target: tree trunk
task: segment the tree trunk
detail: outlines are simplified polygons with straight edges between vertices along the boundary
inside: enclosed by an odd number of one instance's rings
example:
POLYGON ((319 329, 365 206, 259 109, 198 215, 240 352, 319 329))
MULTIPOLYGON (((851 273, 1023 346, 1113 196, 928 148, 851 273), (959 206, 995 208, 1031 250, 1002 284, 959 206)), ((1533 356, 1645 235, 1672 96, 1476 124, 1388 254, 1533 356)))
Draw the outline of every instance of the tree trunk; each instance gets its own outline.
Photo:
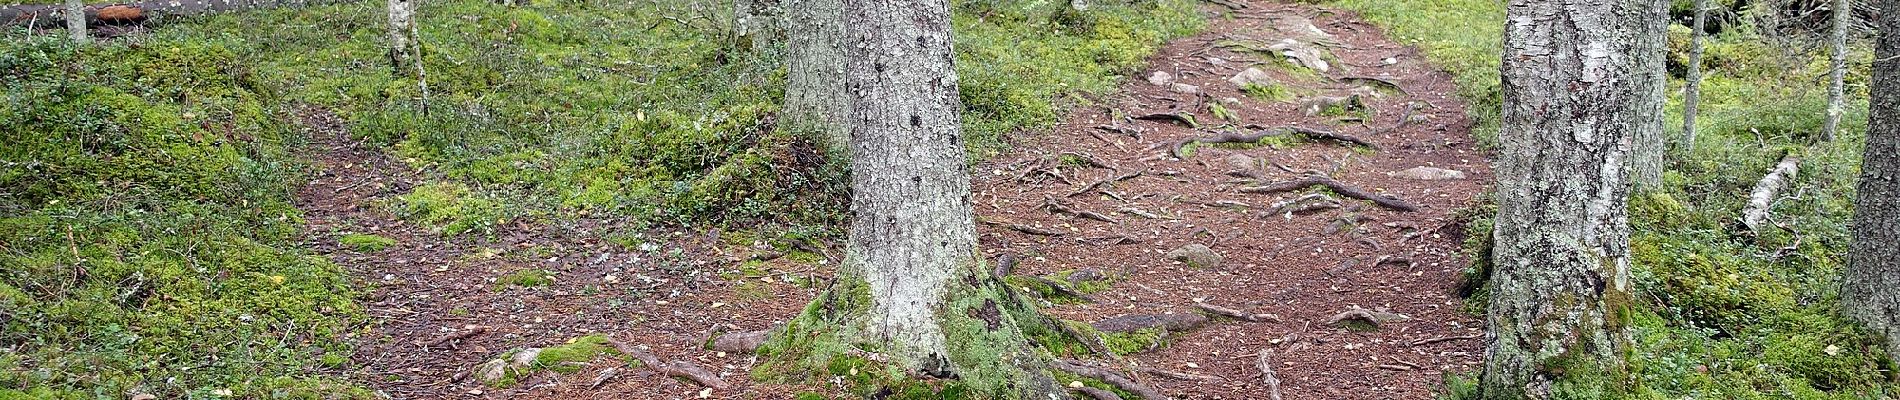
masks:
POLYGON ((1652 0, 1576 1, 1510 0, 1502 72, 1503 109, 1498 167, 1498 204, 1488 324, 1486 362, 1480 382, 1483 399, 1548 399, 1555 389, 1622 391, 1629 375, 1622 354, 1629 346, 1625 325, 1630 299, 1627 208, 1629 162, 1642 135, 1661 130, 1665 2, 1652 0))
POLYGON ((88 41, 87 24, 85 10, 85 6, 82 0, 65 0, 65 6, 64 15, 67 27, 73 41, 80 43, 84 43, 88 41))
POLYGON ((388 53, 393 73, 398 76, 405 76, 415 70, 410 63, 415 62, 415 55, 412 51, 414 45, 412 33, 414 25, 415 0, 387 0, 387 21, 386 34, 388 42, 388 53))
POLYGON ((1683 145, 1684 153, 1694 152, 1696 140, 1696 121, 1699 110, 1700 91, 1702 76, 1702 59, 1704 51, 1705 25, 1708 9, 1707 0, 1694 0, 1695 9, 1692 26, 1691 47, 1688 59, 1685 94, 1684 95, 1683 125, 1684 137, 1683 145))
MULTIPOLYGON (((1630 76, 1610 77, 1634 86, 1626 89, 1638 96, 1630 99, 1632 109, 1645 111, 1624 116, 1619 122, 1628 124, 1631 131, 1633 145, 1630 159, 1629 184, 1633 184, 1637 189, 1652 190, 1660 187, 1667 146, 1662 109, 1666 102, 1667 85, 1666 72, 1667 49, 1666 40, 1668 21, 1668 0, 1623 0, 1612 2, 1640 8, 1633 10, 1602 11, 1622 15, 1605 17, 1604 27, 1580 27, 1579 31, 1628 29, 1635 36, 1630 39, 1654 44, 1625 47, 1630 51, 1620 55, 1629 58, 1631 65, 1630 76), (1650 4, 1656 4, 1654 10, 1642 9, 1650 4)), ((1589 5, 1561 5, 1576 10, 1593 10, 1599 6, 1589 5)), ((1587 58, 1592 50, 1579 47, 1587 58)), ((1584 74, 1588 75, 1592 66, 1586 63, 1584 74)))
POLYGON ((845 125, 851 113, 849 98, 845 90, 844 70, 845 62, 842 45, 844 27, 843 0, 784 0, 788 13, 786 23, 788 42, 786 62, 787 66, 787 86, 782 109, 782 122, 800 131, 815 133, 828 150, 836 154, 847 153, 850 143, 845 125))
MULTIPOLYGON (((251 9, 279 7, 297 7, 337 3, 339 0, 146 0, 117 3, 108 7, 92 7, 85 10, 86 20, 93 25, 108 23, 147 23, 151 20, 177 16, 185 16, 251 9)), ((65 5, 13 5, 0 7, 0 27, 33 24, 32 28, 49 28, 58 27, 66 23, 63 18, 53 18, 64 11, 65 5)))
POLYGON ((1873 67, 1869 123, 1856 199, 1856 210, 1852 228, 1853 236, 1848 265, 1843 274, 1841 296, 1844 314, 1861 322, 1887 339, 1890 355, 1900 362, 1900 0, 1885 0, 1880 3, 1880 37, 1873 67))
POLYGON ((977 248, 968 168, 959 118, 960 103, 953 57, 949 8, 945 0, 849 0, 842 2, 846 24, 844 79, 849 89, 853 220, 838 283, 777 336, 776 357, 823 359, 851 353, 821 354, 829 349, 861 349, 877 355, 863 358, 898 367, 915 375, 956 378, 981 398, 1046 398, 1067 396, 1046 372, 1046 360, 1032 348, 1023 329, 1037 329, 1043 321, 984 267, 977 248), (786 342, 829 336, 842 343, 832 345, 790 344, 786 342))
POLYGON ((1822 135, 1824 140, 1831 141, 1836 137, 1840 121, 1844 112, 1844 78, 1846 70, 1847 46, 1847 33, 1852 10, 1850 0, 1833 0, 1831 10, 1830 52, 1831 60, 1827 113, 1822 135))

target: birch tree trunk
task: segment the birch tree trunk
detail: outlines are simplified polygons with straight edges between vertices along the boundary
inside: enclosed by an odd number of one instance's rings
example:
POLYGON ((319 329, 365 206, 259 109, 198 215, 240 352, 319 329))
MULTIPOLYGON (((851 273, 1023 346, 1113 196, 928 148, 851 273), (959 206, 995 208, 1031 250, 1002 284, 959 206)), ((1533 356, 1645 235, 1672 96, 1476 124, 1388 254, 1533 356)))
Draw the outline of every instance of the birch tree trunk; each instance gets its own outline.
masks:
POLYGON ((1629 345, 1625 326, 1630 299, 1627 198, 1634 142, 1661 129, 1665 2, 1654 0, 1511 0, 1508 5, 1502 68, 1503 115, 1498 166, 1498 214, 1495 221, 1494 274, 1491 281, 1492 299, 1487 314, 1486 361, 1480 384, 1484 399, 1545 399, 1562 387, 1621 392, 1629 376, 1622 354, 1629 345))
POLYGON ((387 0, 387 21, 386 34, 388 42, 388 52, 393 73, 399 76, 404 76, 412 71, 411 63, 415 61, 415 55, 412 51, 414 44, 414 39, 411 34, 414 23, 415 0, 387 0))
POLYGON ((1900 0, 1882 0, 1880 4, 1880 35, 1873 68, 1869 123, 1858 186, 1849 263, 1843 274, 1841 296, 1844 314, 1861 322, 1887 339, 1889 354, 1900 361, 1900 0))
POLYGON ((1832 141, 1836 137, 1840 121, 1844 112, 1844 78, 1846 70, 1847 45, 1846 41, 1849 21, 1852 14, 1852 7, 1849 0, 1833 0, 1831 11, 1830 52, 1831 60, 1829 94, 1826 119, 1823 131, 1823 140, 1832 141))
POLYGON ((820 142, 831 152, 838 154, 847 153, 850 146, 846 124, 851 112, 849 98, 845 90, 845 57, 842 45, 845 24, 842 0, 785 0, 786 17, 785 24, 787 36, 787 86, 781 113, 783 122, 796 129, 816 133, 820 142))
POLYGON ((770 344, 773 357, 822 358, 851 355, 797 353, 852 347, 880 354, 870 358, 922 376, 955 377, 982 398, 1067 398, 1048 375, 1044 357, 1031 348, 1023 327, 1037 328, 1036 310, 1030 309, 984 267, 977 249, 969 174, 959 120, 960 102, 953 58, 949 8, 945 0, 845 0, 842 8, 845 23, 844 73, 851 113, 848 124, 851 140, 852 220, 844 263, 835 284, 770 344), (843 345, 796 344, 811 337, 833 337, 843 345))
POLYGON ((1688 57, 1688 64, 1684 97, 1683 123, 1684 139, 1683 144, 1685 153, 1693 152, 1696 142, 1696 121, 1699 110, 1700 89, 1702 77, 1702 59, 1704 51, 1705 25, 1708 9, 1707 0, 1694 0, 1695 9, 1692 26, 1691 47, 1688 57))
POLYGON ((87 20, 85 12, 85 6, 82 0, 66 0, 64 4, 65 8, 63 13, 65 18, 67 28, 73 41, 80 43, 88 42, 89 36, 87 32, 87 20))

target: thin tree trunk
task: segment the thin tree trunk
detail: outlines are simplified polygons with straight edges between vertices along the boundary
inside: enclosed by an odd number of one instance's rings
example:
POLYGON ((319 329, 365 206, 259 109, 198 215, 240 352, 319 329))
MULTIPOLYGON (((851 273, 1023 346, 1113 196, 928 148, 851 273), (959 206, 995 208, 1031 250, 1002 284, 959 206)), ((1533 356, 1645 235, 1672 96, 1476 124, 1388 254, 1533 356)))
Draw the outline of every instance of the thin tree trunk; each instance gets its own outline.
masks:
POLYGON ((1844 112, 1844 78, 1846 70, 1848 24, 1852 13, 1852 7, 1849 0, 1833 0, 1831 12, 1830 52, 1831 60, 1827 113, 1823 131, 1823 140, 1832 141, 1837 135, 1840 122, 1844 112))
MULTIPOLYGON (((1633 86, 1627 89, 1640 96, 1628 100, 1635 109, 1656 111, 1626 115, 1621 122, 1629 125, 1633 145, 1629 165, 1629 183, 1639 190, 1652 190, 1660 187, 1667 146, 1662 108, 1666 101, 1667 86, 1666 73, 1667 48, 1666 43, 1668 0, 1622 0, 1609 2, 1640 8, 1636 10, 1615 10, 1619 14, 1643 13, 1641 17, 1611 17, 1619 20, 1604 22, 1609 26, 1597 27, 1579 27, 1581 31, 1596 30, 1631 29, 1643 35, 1630 39, 1655 45, 1628 47, 1630 53, 1622 54, 1635 63, 1632 78, 1622 80, 1633 86), (1654 10, 1639 9, 1649 4, 1657 4, 1654 10)), ((1574 4, 1566 6, 1582 12, 1600 6, 1574 4)), ((1569 1, 1553 0, 1564 4, 1569 1)))
POLYGON ((1704 51, 1705 25, 1708 10, 1707 0, 1695 0, 1690 52, 1688 58, 1686 85, 1684 96, 1683 125, 1684 137, 1683 146, 1686 154, 1694 151, 1697 136, 1696 121, 1699 110, 1699 102, 1702 77, 1702 59, 1704 51))
POLYGON ((415 55, 412 51, 414 45, 412 33, 414 24, 415 0, 387 0, 387 23, 386 32, 389 58, 391 63, 392 72, 398 76, 406 76, 415 70, 411 63, 415 62, 415 55))
POLYGON ((1868 129, 1856 199, 1856 210, 1852 227, 1853 237, 1847 267, 1843 274, 1841 296, 1844 314, 1862 322, 1887 339, 1890 356, 1900 362, 1900 0, 1885 0, 1880 2, 1881 35, 1876 52, 1873 74, 1868 129))
POLYGON ((843 78, 845 61, 842 45, 845 25, 842 0, 785 0, 787 37, 787 86, 782 108, 783 122, 798 130, 815 133, 828 150, 837 154, 847 153, 850 146, 846 124, 851 112, 843 78))
POLYGON ((89 35, 87 32, 87 23, 85 11, 85 6, 82 0, 66 0, 64 13, 67 29, 69 30, 72 40, 79 43, 84 43, 88 41, 89 35))
POLYGON ((1499 135, 1498 202, 1488 324, 1486 362, 1480 382, 1483 399, 1549 399, 1554 388, 1579 385, 1618 393, 1629 376, 1622 354, 1629 345, 1625 325, 1630 298, 1627 201, 1633 144, 1644 135, 1661 130, 1665 3, 1655 0, 1576 1, 1512 0, 1509 4, 1502 69, 1503 121, 1499 135))

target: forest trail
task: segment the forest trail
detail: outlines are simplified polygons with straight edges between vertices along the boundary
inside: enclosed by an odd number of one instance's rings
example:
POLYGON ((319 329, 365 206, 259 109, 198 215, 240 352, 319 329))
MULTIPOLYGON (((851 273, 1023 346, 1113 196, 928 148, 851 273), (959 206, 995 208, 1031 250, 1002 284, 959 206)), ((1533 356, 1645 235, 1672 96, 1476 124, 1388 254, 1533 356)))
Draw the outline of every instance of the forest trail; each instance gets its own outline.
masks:
MULTIPOLYGON (((1266 399, 1270 390, 1259 372, 1257 352, 1274 348, 1273 368, 1285 399, 1429 399, 1446 371, 1467 371, 1481 359, 1480 320, 1462 312, 1453 292, 1463 265, 1460 210, 1472 206, 1492 176, 1449 76, 1428 65, 1416 49, 1396 44, 1377 28, 1334 10, 1261 1, 1211 21, 1207 32, 1168 44, 1117 93, 1071 112, 1065 123, 1045 132, 1017 135, 1012 151, 973 167, 981 246, 988 257, 1018 260, 1014 272, 1055 282, 1100 277, 1087 301, 1047 309, 1066 320, 1094 321, 1139 314, 1198 315, 1196 302, 1272 315, 1277 322, 1244 322, 1220 317, 1165 336, 1166 345, 1125 357, 1138 365, 1211 379, 1182 379, 1144 372, 1136 377, 1175 398, 1266 399), (1364 143, 1277 135, 1258 146, 1200 144, 1176 154, 1184 140, 1267 131, 1282 126, 1346 135, 1364 143), (1256 192, 1273 183, 1297 180, 1314 172, 1398 206, 1416 206, 1409 213, 1342 195, 1354 190, 1256 192), (1221 259, 1216 266, 1171 261, 1169 253, 1188 245, 1203 245, 1221 259), (1376 329, 1328 320, 1357 306, 1386 321, 1376 329), (1403 177, 1414 166, 1462 171, 1462 179, 1422 180, 1403 177), (1262 71, 1252 97, 1229 80, 1252 66, 1262 71), (1323 73, 1279 59, 1286 50, 1328 67, 1323 73), (1191 115, 1198 128, 1158 115, 1191 115), (1340 104, 1312 104, 1319 98, 1357 99, 1340 104), (1278 210, 1276 203, 1307 198, 1278 210)), ((580 216, 498 226, 496 233, 445 237, 392 214, 387 204, 424 181, 425 173, 349 137, 345 123, 324 109, 302 111, 318 172, 298 194, 310 248, 348 269, 365 289, 366 324, 350 339, 359 345, 351 374, 357 381, 399 399, 470 398, 786 398, 807 388, 754 384, 746 376, 755 358, 701 348, 716 333, 767 329, 801 310, 817 289, 798 283, 830 276, 829 262, 798 261, 758 246, 733 246, 716 231, 650 230, 638 244, 603 239, 625 228, 620 221, 580 216), (555 366, 570 373, 528 368, 506 389, 480 384, 481 366, 515 349, 555 347, 594 333, 645 347, 661 359, 693 361, 733 384, 717 392, 606 358, 555 366), (344 244, 346 234, 371 234, 395 240, 381 251, 344 244), (740 268, 747 260, 763 260, 760 267, 740 268)))

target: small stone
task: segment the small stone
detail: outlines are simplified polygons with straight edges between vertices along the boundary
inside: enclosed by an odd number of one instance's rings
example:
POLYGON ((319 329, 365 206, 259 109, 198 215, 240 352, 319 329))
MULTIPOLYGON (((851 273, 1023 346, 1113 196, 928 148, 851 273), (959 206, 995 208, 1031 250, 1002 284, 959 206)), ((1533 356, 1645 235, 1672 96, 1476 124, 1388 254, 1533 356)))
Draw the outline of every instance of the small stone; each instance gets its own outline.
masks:
POLYGON ((1404 170, 1391 173, 1390 176, 1404 179, 1433 181, 1440 180, 1457 180, 1466 178, 1466 174, 1461 171, 1432 167, 1420 166, 1404 170))
POLYGON ((1250 67, 1227 80, 1238 87, 1243 87, 1249 84, 1260 85, 1270 85, 1274 83, 1274 79, 1266 72, 1258 68, 1254 68, 1250 67))
POLYGON ((1207 246, 1197 243, 1185 245, 1173 250, 1166 254, 1167 258, 1172 260, 1181 261, 1193 267, 1206 268, 1214 268, 1219 266, 1222 261, 1222 256, 1207 246))
POLYGON ((1231 154, 1224 159, 1231 168, 1240 171, 1254 171, 1258 168, 1259 164, 1258 160, 1252 157, 1242 154, 1231 154))
POLYGON ((1169 73, 1160 71, 1156 71, 1147 78, 1147 81, 1152 84, 1158 86, 1168 86, 1173 83, 1175 78, 1169 73))
POLYGON ((1106 278, 1101 272, 1091 268, 1082 268, 1070 273, 1065 279, 1071 283, 1076 284, 1102 280, 1106 278))
POLYGON ((140 393, 130 397, 130 400, 155 400, 156 396, 152 394, 146 393, 140 393))
POLYGON ((1083 383, 1079 381, 1072 381, 1067 385, 1071 388, 1076 388, 1078 389, 1084 387, 1083 383))
POLYGON ((515 353, 510 360, 510 365, 516 368, 528 368, 535 360, 543 349, 537 348, 527 348, 515 353))
POLYGON ((1210 56, 1204 58, 1209 64, 1217 66, 1224 65, 1228 63, 1228 61, 1222 58, 1210 56))
POLYGON ((1238 98, 1232 97, 1222 97, 1221 102, 1228 105, 1232 105, 1237 106, 1241 104, 1241 102, 1238 98))
POLYGON ((712 394, 713 390, 712 388, 704 388, 697 393, 698 397, 703 399, 706 398, 710 398, 712 394))
POLYGON ((1382 62, 1386 65, 1394 65, 1399 61, 1395 58, 1391 57, 1387 57, 1382 60, 1382 62))
POLYGON ((1198 86, 1180 83, 1177 82, 1170 85, 1169 87, 1171 91, 1184 94, 1196 94, 1200 93, 1200 89, 1198 86))
POLYGON ((507 361, 500 359, 493 359, 479 366, 476 375, 484 384, 491 384, 500 381, 506 377, 507 361))

